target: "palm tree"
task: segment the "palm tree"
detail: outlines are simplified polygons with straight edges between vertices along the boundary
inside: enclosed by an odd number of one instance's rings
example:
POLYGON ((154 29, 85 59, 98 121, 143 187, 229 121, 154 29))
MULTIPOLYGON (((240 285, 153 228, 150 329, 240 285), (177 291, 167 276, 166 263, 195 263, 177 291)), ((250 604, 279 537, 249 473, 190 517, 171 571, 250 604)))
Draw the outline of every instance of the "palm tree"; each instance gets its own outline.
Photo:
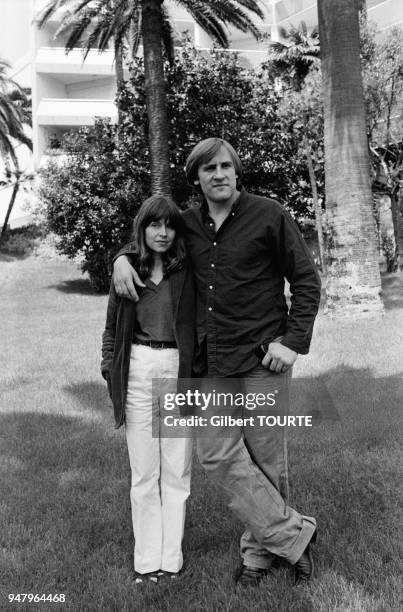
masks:
POLYGON ((6 175, 9 180, 12 176, 15 180, 11 197, 3 225, 0 238, 4 235, 8 222, 19 188, 22 174, 19 166, 18 157, 15 151, 15 142, 26 145, 32 151, 32 144, 30 138, 24 133, 24 125, 29 125, 31 122, 31 115, 28 109, 28 99, 26 91, 7 75, 10 65, 4 60, 0 58, 0 155, 3 160, 6 170, 6 175))
MULTIPOLYGON (((61 35, 66 35, 65 49, 67 53, 84 44, 83 62, 92 48, 102 52, 106 50, 112 45, 114 50, 114 56, 115 72, 118 91, 124 78, 123 65, 123 56, 125 47, 132 34, 136 29, 141 16, 141 11, 138 2, 134 2, 118 0, 82 0, 78 2, 74 0, 53 0, 40 12, 37 24, 38 28, 42 28, 52 15, 64 8, 59 28, 55 32, 55 38, 61 35)), ((134 54, 139 41, 133 38, 134 54)))
POLYGON ((309 31, 305 22, 301 21, 298 28, 291 26, 288 31, 283 27, 279 29, 280 35, 284 42, 277 41, 269 43, 269 54, 268 58, 271 66, 274 70, 276 76, 280 76, 285 77, 291 81, 293 87, 296 91, 300 91, 304 80, 308 73, 311 66, 320 63, 319 33, 316 27, 309 31))
POLYGON ((0 58, 0 153, 6 164, 11 161, 16 164, 16 156, 12 139, 27 146, 32 150, 32 144, 30 139, 26 136, 23 125, 30 123, 30 116, 27 112, 25 103, 27 99, 26 93, 14 80, 7 76, 7 72, 10 68, 9 63, 0 58))
POLYGON ((374 219, 372 209, 372 199, 366 121, 360 62, 358 0, 318 0, 318 8, 324 104, 325 173, 326 204, 330 237, 328 256, 328 274, 327 293, 330 308, 344 312, 349 310, 358 312, 383 309, 379 298, 380 278, 374 219))
MULTIPOLYGON (((291 85, 290 89, 296 92, 300 92, 311 67, 320 65, 320 51, 319 34, 316 27, 309 31, 305 21, 301 21, 298 28, 292 27, 287 31, 284 27, 278 29, 283 42, 276 41, 269 44, 268 61, 266 65, 269 72, 273 77, 278 77, 291 85)), ((314 170, 315 144, 308 139, 305 129, 302 145, 307 162, 307 166, 311 188, 315 214, 315 221, 318 241, 319 255, 322 270, 326 276, 327 271, 324 253, 324 243, 322 211, 318 196, 316 179, 314 170)), ((305 125, 308 118, 304 118, 305 125)))
MULTIPOLYGON (((74 4, 72 0, 51 0, 40 16, 39 28, 61 7, 74 7, 63 14, 61 25, 57 33, 70 31, 65 47, 68 53, 84 35, 85 57, 91 48, 105 49, 113 39, 117 65, 125 44, 129 45, 131 53, 135 56, 141 37, 143 41, 146 98, 147 104, 150 158, 151 162, 151 181, 153 193, 170 193, 170 167, 168 143, 168 123, 164 71, 163 46, 169 59, 173 52, 173 37, 168 15, 163 4, 165 0, 81 0, 74 4)), ((229 43, 225 26, 230 25, 244 32, 249 31, 257 38, 261 35, 248 13, 253 13, 263 19, 263 13, 259 7, 257 0, 177 0, 177 4, 182 5, 190 14, 198 25, 215 41, 221 46, 227 48, 229 43)))

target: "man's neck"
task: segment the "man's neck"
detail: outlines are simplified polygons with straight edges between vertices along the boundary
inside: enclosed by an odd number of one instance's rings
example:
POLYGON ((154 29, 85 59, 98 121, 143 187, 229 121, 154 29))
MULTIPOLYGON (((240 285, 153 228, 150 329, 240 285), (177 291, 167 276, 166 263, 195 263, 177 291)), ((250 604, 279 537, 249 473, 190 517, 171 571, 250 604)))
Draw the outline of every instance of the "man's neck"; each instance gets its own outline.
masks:
POLYGON ((240 192, 236 191, 231 199, 225 202, 217 202, 207 199, 207 202, 210 216, 213 218, 217 226, 217 221, 221 224, 230 212, 234 203, 239 196, 240 192))

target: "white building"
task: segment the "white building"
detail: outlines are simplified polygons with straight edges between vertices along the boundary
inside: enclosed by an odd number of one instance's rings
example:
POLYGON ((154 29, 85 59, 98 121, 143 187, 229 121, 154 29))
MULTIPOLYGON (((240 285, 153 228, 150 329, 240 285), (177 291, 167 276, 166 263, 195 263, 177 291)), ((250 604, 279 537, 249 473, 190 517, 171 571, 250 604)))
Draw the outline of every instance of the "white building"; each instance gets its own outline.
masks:
MULTIPOLYGON (((76 49, 66 56, 64 49, 64 39, 54 37, 59 21, 57 14, 41 31, 35 25, 35 17, 49 0, 0 0, 0 57, 8 60, 13 66, 11 76, 23 85, 32 87, 33 122, 32 135, 34 150, 32 162, 27 151, 20 147, 22 165, 29 169, 30 163, 36 169, 44 162, 49 154, 54 154, 54 148, 63 132, 80 126, 93 124, 95 116, 101 116, 116 120, 116 108, 114 102, 116 89, 112 50, 101 54, 95 51, 90 52, 85 62, 82 61, 82 49, 76 49)), ((279 26, 298 25, 303 19, 310 27, 317 24, 316 0, 261 0, 265 10, 265 21, 258 24, 261 29, 271 34, 272 39, 277 39, 279 26)), ((403 0, 367 0, 369 18, 377 22, 381 30, 403 22, 403 0)), ((189 31, 197 47, 209 49, 211 45, 210 39, 192 20, 186 11, 167 1, 176 29, 180 32, 189 31)), ((230 35, 231 47, 241 51, 243 62, 254 66, 264 59, 266 52, 263 44, 257 44, 252 36, 233 31, 230 35)), ((10 223, 13 228, 22 221, 25 214, 17 201, 10 223)), ((0 192, 0 221, 4 216, 9 193, 0 192)))

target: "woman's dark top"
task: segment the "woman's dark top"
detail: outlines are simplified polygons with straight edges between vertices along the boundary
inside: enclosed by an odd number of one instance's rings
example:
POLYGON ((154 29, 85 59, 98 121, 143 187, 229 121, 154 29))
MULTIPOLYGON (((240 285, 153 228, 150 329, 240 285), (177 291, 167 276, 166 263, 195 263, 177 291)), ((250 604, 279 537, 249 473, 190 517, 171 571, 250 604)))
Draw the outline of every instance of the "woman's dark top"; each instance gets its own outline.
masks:
POLYGON ((175 342, 174 329, 174 323, 169 283, 169 279, 163 278, 158 285, 148 278, 145 282, 146 287, 142 289, 137 305, 136 322, 134 332, 134 341, 138 340, 142 342, 154 341, 163 342, 175 342))

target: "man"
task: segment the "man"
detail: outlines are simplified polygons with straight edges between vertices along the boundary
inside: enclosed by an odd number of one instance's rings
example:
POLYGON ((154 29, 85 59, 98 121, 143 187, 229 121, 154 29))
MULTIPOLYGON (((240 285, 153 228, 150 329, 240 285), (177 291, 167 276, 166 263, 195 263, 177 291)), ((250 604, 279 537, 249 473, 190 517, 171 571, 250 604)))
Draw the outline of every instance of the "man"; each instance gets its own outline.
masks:
MULTIPOLYGON (((279 408, 286 415, 288 406, 288 382, 298 353, 307 354, 320 299, 320 281, 314 264, 295 224, 283 207, 274 200, 252 195, 236 186, 242 170, 240 159, 230 144, 220 138, 209 138, 196 145, 188 157, 186 168, 188 182, 202 193, 204 199, 201 207, 193 207, 184 212, 187 246, 197 283, 197 332, 198 348, 194 364, 195 376, 228 379, 233 377, 245 379, 245 391, 253 390, 255 384, 272 391, 274 383, 283 390, 279 408), (284 277, 289 281, 292 298, 289 312, 284 295, 284 277)), ((241 542, 242 565, 237 577, 238 585, 256 585, 267 573, 275 555, 286 559, 294 566, 296 583, 308 580, 313 575, 313 561, 310 545, 316 536, 316 522, 314 518, 301 515, 285 503, 288 489, 286 449, 283 427, 258 427, 238 426, 228 438, 216 431, 197 439, 198 457, 209 476, 229 496, 229 506, 246 526, 241 542)), ((119 256, 115 263, 114 274, 116 291, 121 295, 137 300, 134 284, 143 285, 125 256, 119 256)), ((120 253, 130 253, 130 246, 120 253)))

